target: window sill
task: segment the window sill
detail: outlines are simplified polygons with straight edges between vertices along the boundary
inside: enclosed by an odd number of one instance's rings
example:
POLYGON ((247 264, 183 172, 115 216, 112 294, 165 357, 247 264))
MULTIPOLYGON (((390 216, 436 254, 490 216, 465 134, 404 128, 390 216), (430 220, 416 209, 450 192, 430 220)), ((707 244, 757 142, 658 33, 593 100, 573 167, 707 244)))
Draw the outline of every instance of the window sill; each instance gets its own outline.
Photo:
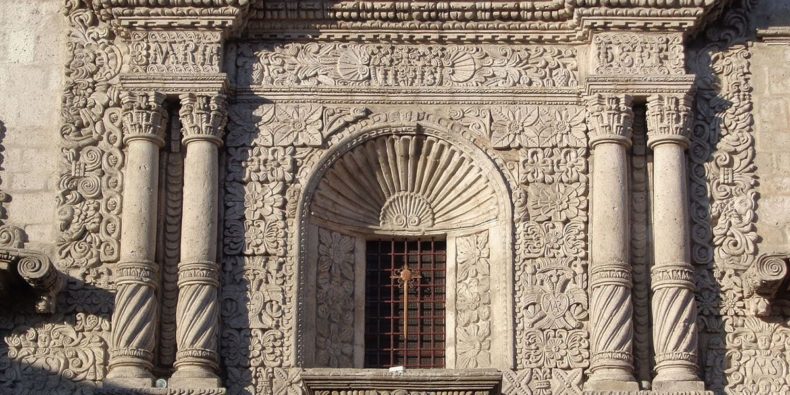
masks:
POLYGON ((407 369, 402 372, 393 373, 386 369, 348 369, 314 368, 305 370, 301 376, 305 387, 309 394, 326 395, 346 394, 363 394, 367 391, 378 391, 374 393, 389 395, 398 395, 416 392, 427 395, 437 394, 448 395, 489 395, 497 394, 500 387, 502 377, 501 372, 495 369, 407 369))

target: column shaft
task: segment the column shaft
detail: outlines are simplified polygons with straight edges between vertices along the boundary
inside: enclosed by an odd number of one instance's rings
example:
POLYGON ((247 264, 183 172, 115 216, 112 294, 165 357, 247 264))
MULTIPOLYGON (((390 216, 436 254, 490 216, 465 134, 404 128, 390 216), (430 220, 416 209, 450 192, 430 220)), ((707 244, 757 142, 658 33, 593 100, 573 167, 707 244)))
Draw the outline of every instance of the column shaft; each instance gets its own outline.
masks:
POLYGON ((633 316, 631 296, 631 272, 629 262, 629 235, 628 171, 626 149, 630 142, 630 131, 633 117, 629 97, 605 97, 598 95, 590 98, 588 122, 593 150, 592 198, 591 287, 591 345, 592 351, 591 376, 586 385, 586 390, 623 391, 639 390, 633 375, 633 316))
POLYGON ((108 385, 153 386, 152 370, 158 319, 158 303, 157 296, 159 268, 155 261, 156 231, 159 172, 159 149, 164 143, 163 136, 166 114, 161 106, 165 96, 153 94, 124 97, 124 140, 127 144, 122 220, 120 258, 117 270, 117 290, 113 315, 112 347, 107 380, 108 385))
POLYGON ((182 95, 181 119, 184 126, 184 143, 186 147, 186 155, 184 165, 184 197, 182 221, 181 256, 179 268, 176 341, 178 349, 175 362, 176 372, 170 381, 170 386, 178 388, 221 387, 221 382, 217 376, 218 364, 219 307, 218 302, 219 270, 216 261, 217 252, 219 167, 218 152, 226 117, 224 105, 224 96, 206 96, 182 95))
POLYGON ((695 390, 704 390, 704 386, 697 376, 697 344, 696 311, 694 293, 693 268, 690 263, 689 224, 685 149, 688 143, 686 136, 688 128, 689 98, 656 95, 650 97, 648 104, 649 145, 653 150, 654 163, 653 222, 654 228, 655 262, 651 274, 653 323, 653 342, 656 358, 656 376, 653 381, 653 389, 658 391, 695 390))

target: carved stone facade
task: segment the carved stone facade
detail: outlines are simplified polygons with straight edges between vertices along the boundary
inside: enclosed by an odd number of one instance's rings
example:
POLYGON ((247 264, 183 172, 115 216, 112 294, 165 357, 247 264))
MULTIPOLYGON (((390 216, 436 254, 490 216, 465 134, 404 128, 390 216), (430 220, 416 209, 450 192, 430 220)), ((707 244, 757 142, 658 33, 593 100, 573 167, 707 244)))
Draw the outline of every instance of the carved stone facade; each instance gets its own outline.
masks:
MULTIPOLYGON (((41 104, 9 109, 30 94, 13 83, 15 68, 0 61, 0 126, 0 336, 0 393, 356 395, 763 394, 790 393, 790 196, 787 191, 790 162, 790 66, 790 9, 767 0, 536 0, 532 1, 170 0, 64 0, 52 29, 63 38, 60 120, 23 136, 38 111, 58 112, 41 104), (368 241, 429 239, 443 242, 442 361, 440 369, 370 369, 366 359, 368 241), (44 160, 58 162, 56 174, 21 173, 14 170, 44 160), (24 193, 43 180, 42 201, 54 201, 50 211, 24 193), (41 218, 52 229, 48 234, 32 218, 41 218)), ((27 40, 10 27, 6 58, 24 64, 27 40)), ((28 5, 0 6, 14 16, 28 5)))

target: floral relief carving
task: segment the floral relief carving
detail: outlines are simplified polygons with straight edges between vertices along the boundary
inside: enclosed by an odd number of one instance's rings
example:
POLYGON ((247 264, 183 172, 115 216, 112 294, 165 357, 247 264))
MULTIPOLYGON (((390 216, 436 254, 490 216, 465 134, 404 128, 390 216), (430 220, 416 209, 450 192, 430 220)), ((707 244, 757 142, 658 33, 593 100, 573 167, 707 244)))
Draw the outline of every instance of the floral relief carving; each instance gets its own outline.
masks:
POLYGON ((549 148, 531 148, 521 150, 519 181, 524 184, 539 183, 545 183, 550 184, 556 182, 568 183, 587 182, 587 171, 586 150, 582 148, 573 149, 549 148))
POLYGON ((489 246, 488 231, 475 234, 457 239, 457 267, 456 314, 457 320, 456 337, 457 363, 459 368, 477 368, 490 366, 491 360, 491 332, 490 323, 491 311, 489 246))
POLYGON ((319 229, 319 238, 316 295, 317 304, 316 362, 321 366, 334 367, 351 367, 353 360, 354 290, 354 238, 324 229, 319 229))
POLYGON ((259 183, 251 183, 245 184, 229 182, 226 184, 225 239, 225 253, 231 255, 241 254, 250 255, 284 255, 285 249, 284 237, 285 233, 284 215, 285 201, 284 196, 285 184, 280 182, 263 184, 259 183))
POLYGON ((273 122, 270 126, 274 137, 274 145, 282 146, 286 145, 307 146, 319 146, 323 143, 322 127, 323 117, 322 119, 323 109, 321 106, 308 105, 298 105, 290 107, 278 107, 275 111, 275 118, 273 122))
POLYGON ((582 108, 574 106, 514 106, 494 109, 492 120, 492 145, 497 148, 541 147, 575 147, 584 148, 587 144, 585 118, 585 112, 582 108))
POLYGON ((235 147, 227 149, 229 166, 233 171, 228 174, 226 181, 266 183, 289 183, 293 181, 296 162, 294 158, 295 149, 291 147, 256 147, 235 147))
POLYGON ((528 330, 526 334, 524 356, 526 366, 531 368, 536 367, 542 367, 566 369, 587 366, 589 357, 589 344, 586 332, 582 330, 570 330, 556 329, 554 330, 528 330))
POLYGON ((586 221, 587 217, 586 212, 587 203, 586 190, 586 184, 579 183, 575 184, 553 183, 555 184, 542 184, 536 183, 528 185, 528 210, 531 219, 537 221, 556 221, 577 220, 586 221))
POLYGON ((432 45, 399 45, 324 43, 290 43, 283 45, 258 45, 242 44, 237 61, 240 71, 237 84, 244 87, 299 86, 440 87, 502 87, 571 88, 578 85, 578 74, 574 49, 551 47, 440 46, 432 45))
POLYGON ((523 256, 526 258, 549 257, 575 257, 584 258, 586 255, 586 240, 585 227, 584 222, 574 221, 563 224, 562 222, 539 222, 527 221, 523 223, 523 256))
POLYGON ((16 393, 19 388, 31 393, 51 391, 53 386, 74 387, 69 381, 87 383, 101 381, 104 377, 110 325, 108 320, 100 316, 78 313, 72 322, 47 323, 40 326, 27 328, 22 332, 5 337, 7 356, 3 354, 3 358, 8 360, 1 387, 16 393), (40 370, 47 371, 53 381, 40 380, 40 370))

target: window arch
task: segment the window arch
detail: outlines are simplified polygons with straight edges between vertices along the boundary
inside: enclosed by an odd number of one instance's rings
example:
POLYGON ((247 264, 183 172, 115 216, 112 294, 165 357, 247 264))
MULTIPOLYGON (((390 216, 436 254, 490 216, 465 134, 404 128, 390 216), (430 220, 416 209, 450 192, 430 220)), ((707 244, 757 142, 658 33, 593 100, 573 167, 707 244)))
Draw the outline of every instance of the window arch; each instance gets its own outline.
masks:
POLYGON ((298 239, 299 247, 300 301, 295 339, 299 363, 306 367, 365 367, 365 277, 367 240, 414 240, 418 238, 446 242, 446 368, 511 368, 513 359, 511 213, 510 200, 501 173, 482 151, 461 139, 458 130, 451 132, 431 121, 388 123, 374 117, 367 126, 336 144, 321 162, 306 185, 300 209, 298 239))

